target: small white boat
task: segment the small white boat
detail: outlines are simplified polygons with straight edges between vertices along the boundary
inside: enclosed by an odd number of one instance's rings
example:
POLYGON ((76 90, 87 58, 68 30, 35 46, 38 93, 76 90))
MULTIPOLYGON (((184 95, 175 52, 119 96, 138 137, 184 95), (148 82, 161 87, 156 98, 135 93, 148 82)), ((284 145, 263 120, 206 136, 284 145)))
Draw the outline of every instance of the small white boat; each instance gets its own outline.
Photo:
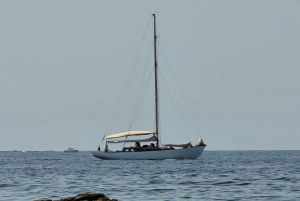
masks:
POLYGON ((202 139, 198 140, 194 146, 190 142, 183 144, 162 144, 161 141, 160 124, 159 113, 158 78, 157 51, 156 19, 155 13, 153 14, 154 24, 154 65, 155 103, 155 131, 134 131, 130 130, 125 132, 113 134, 105 137, 107 143, 124 143, 122 144, 135 142, 137 146, 133 147, 123 147, 122 151, 117 151, 113 152, 108 149, 108 145, 104 151, 100 151, 100 148, 96 151, 92 153, 93 156, 100 159, 113 160, 152 160, 175 159, 195 159, 199 157, 202 153, 206 145, 204 143, 202 139), (149 135, 151 136, 145 139, 126 139, 129 137, 143 136, 145 135, 149 135), (140 146, 140 142, 147 142, 152 145, 140 146), (114 140, 117 138, 124 138, 120 140, 114 140), (155 144, 150 142, 156 142, 156 146, 155 144))
POLYGON ((70 147, 63 152, 78 152, 78 149, 74 149, 73 147, 70 147))

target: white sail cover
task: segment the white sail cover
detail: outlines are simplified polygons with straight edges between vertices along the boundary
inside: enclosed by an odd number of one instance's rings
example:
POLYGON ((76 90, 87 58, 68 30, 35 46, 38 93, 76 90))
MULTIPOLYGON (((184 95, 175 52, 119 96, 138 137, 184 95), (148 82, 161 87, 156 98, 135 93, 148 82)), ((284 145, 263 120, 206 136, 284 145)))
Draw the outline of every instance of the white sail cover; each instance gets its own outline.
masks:
POLYGON ((137 142, 144 142, 157 141, 157 137, 153 136, 152 137, 144 139, 140 139, 126 140, 118 140, 106 141, 109 143, 122 143, 137 142))
POLYGON ((118 138, 122 137, 135 136, 144 135, 155 134, 155 132, 149 131, 127 131, 125 132, 119 133, 108 135, 110 136, 104 137, 107 139, 118 138))

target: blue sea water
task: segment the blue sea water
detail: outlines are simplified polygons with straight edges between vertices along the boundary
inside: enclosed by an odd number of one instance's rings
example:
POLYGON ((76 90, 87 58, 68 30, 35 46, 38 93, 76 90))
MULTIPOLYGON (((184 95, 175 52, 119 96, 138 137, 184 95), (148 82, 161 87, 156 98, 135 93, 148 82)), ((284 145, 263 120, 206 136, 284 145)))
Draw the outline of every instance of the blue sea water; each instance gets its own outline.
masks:
POLYGON ((110 198, 115 198, 119 200, 224 200, 300 200, 300 151, 206 151, 196 160, 173 160, 151 161, 111 161, 101 160, 93 157, 90 152, 67 153, 61 152, 0 152, 0 201, 12 200, 25 201, 44 198, 59 199, 85 192, 101 192, 110 198))

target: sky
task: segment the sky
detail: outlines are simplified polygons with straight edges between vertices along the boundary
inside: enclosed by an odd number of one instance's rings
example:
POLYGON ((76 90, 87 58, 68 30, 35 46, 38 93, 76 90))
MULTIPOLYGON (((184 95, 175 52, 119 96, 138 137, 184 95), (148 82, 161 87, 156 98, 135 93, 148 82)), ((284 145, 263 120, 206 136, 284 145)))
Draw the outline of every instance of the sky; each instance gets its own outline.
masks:
POLYGON ((207 145, 206 150, 299 150, 300 130, 300 1, 270 0, 239 1, 235 0, 221 1, 205 1, 201 0, 189 1, 132 1, 0 1, 0 151, 24 150, 29 151, 62 151, 70 146, 83 150, 92 150, 96 149, 105 133, 114 133, 129 130, 154 130, 153 65, 152 43, 153 21, 151 14, 156 13, 159 44, 158 57, 160 93, 161 138, 163 143, 181 143, 189 141, 194 143, 201 137, 207 145))

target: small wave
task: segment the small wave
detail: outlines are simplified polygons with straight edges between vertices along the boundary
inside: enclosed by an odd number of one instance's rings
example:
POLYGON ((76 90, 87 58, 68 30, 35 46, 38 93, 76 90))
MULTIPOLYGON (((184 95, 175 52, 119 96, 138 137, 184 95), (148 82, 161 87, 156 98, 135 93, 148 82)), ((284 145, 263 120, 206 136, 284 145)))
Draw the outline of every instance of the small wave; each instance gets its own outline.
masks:
POLYGON ((241 186, 247 185, 250 185, 252 183, 246 183, 248 182, 245 183, 235 184, 241 186))
POLYGON ((16 185, 8 184, 0 184, 0 188, 11 187, 16 185))
POLYGON ((167 192, 176 190, 177 189, 163 188, 156 188, 152 189, 149 189, 145 191, 152 192, 156 192, 154 193, 163 192, 167 192))
POLYGON ((223 185, 235 183, 232 181, 225 181, 227 182, 221 182, 215 183, 212 185, 223 185))
POLYGON ((278 177, 280 178, 270 179, 272 180, 285 181, 291 181, 294 179, 287 177, 278 177))

